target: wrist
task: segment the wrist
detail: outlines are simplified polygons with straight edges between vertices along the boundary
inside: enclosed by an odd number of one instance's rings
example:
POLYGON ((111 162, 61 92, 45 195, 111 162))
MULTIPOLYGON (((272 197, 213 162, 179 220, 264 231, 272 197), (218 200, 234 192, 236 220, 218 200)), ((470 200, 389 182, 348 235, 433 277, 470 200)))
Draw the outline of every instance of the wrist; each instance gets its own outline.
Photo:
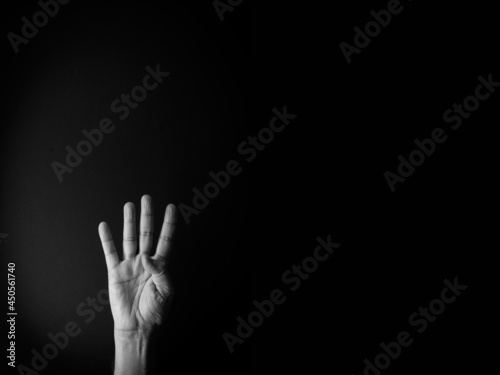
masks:
POLYGON ((119 330, 115 329, 114 333, 115 343, 115 375, 140 374, 150 373, 151 361, 151 348, 153 347, 152 342, 154 338, 154 334, 152 330, 119 330))
POLYGON ((149 341, 153 338, 154 330, 150 328, 148 329, 139 329, 129 330, 117 329, 115 326, 114 333, 115 343, 123 344, 128 342, 139 343, 149 341))

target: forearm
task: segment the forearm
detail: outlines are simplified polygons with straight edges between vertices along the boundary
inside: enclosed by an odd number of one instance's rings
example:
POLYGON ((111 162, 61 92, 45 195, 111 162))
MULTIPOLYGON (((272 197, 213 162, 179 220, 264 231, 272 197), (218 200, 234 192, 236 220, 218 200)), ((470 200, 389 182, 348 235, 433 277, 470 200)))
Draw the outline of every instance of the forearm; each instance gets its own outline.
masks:
POLYGON ((115 330, 114 334, 115 342, 115 366, 114 375, 151 375, 152 373, 153 344, 154 338, 152 333, 148 333, 135 331, 119 331, 115 330))

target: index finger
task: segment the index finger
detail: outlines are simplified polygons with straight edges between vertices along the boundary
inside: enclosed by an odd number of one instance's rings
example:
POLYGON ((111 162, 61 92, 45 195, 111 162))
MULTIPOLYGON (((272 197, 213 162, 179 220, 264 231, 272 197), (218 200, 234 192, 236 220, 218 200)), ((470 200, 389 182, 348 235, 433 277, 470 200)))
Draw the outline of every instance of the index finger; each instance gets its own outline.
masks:
POLYGON ((173 239, 177 223, 177 213, 175 205, 169 204, 166 209, 164 219, 156 251, 156 255, 162 258, 166 259, 171 248, 172 247, 173 239))

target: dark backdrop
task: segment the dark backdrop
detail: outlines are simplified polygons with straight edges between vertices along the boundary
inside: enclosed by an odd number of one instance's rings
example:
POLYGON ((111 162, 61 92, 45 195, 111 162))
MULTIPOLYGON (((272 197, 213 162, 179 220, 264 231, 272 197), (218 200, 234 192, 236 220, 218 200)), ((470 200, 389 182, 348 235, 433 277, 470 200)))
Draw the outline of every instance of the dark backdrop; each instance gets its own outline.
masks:
POLYGON ((113 356, 113 325, 108 305, 87 325, 76 307, 107 286, 105 262, 97 233, 98 222, 107 220, 120 244, 123 204, 130 200, 138 205, 142 194, 152 195, 159 218, 168 203, 190 203, 193 189, 210 181, 209 172, 221 170, 230 159, 241 160, 244 171, 187 225, 182 225, 170 267, 177 294, 158 348, 158 373, 201 371, 235 372, 256 371, 363 374, 364 358, 375 359, 381 342, 394 341, 400 331, 409 329, 408 316, 440 295, 444 279, 457 279, 469 288, 440 316, 382 373, 389 374, 480 372, 491 355, 486 339, 490 332, 487 318, 493 314, 493 222, 494 140, 498 94, 492 94, 413 174, 392 193, 382 173, 397 170, 398 154, 407 156, 415 147, 412 140, 427 138, 436 127, 443 127, 442 112, 474 93, 478 75, 498 77, 498 24, 491 5, 421 2, 404 2, 404 10, 348 65, 338 45, 343 41, 353 44, 354 28, 371 20, 370 11, 387 7, 387 2, 353 3, 258 2, 246 0, 220 20, 211 2, 149 1, 70 2, 16 54, 6 36, 10 32, 20 33, 22 16, 31 17, 40 7, 32 0, 2 5, 1 189, 0 250, 4 271, 10 261, 16 263, 16 362, 30 366, 32 348, 40 351, 49 342, 48 333, 61 331, 69 320, 77 322, 83 331, 40 373, 110 373, 113 356), (285 289, 280 276, 313 252, 317 238, 329 236, 343 245, 279 306, 270 318, 230 354, 221 335, 226 331, 235 334, 238 316, 246 318, 253 309, 251 301, 266 299, 274 288, 285 289), (73 147, 83 139, 81 130, 96 128, 103 117, 114 118, 116 129, 59 183, 50 163, 65 160, 67 144, 73 147), (123 122, 110 112, 110 103, 142 81, 146 67, 159 65, 171 74, 123 122), (252 163, 245 163, 237 151, 238 144, 268 125, 275 107, 298 115, 252 163))

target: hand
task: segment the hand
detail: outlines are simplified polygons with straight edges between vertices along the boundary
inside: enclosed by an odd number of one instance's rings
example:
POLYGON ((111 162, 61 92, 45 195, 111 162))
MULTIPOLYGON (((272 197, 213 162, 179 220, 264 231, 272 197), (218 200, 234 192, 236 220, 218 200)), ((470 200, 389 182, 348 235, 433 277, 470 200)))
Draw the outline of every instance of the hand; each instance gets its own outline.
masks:
POLYGON ((99 232, 107 264, 109 292, 111 309, 114 321, 115 332, 129 333, 133 332, 148 335, 161 324, 171 302, 173 294, 173 289, 168 279, 165 269, 168 255, 171 251, 173 234, 175 230, 177 218, 176 208, 173 204, 169 204, 166 209, 163 224, 155 254, 151 256, 151 252, 153 245, 153 204, 150 196, 144 195, 141 201, 140 232, 139 241, 139 253, 137 253, 136 224, 135 207, 133 203, 126 203, 124 207, 123 252, 124 259, 120 262, 108 225, 103 221, 99 226, 99 232))

